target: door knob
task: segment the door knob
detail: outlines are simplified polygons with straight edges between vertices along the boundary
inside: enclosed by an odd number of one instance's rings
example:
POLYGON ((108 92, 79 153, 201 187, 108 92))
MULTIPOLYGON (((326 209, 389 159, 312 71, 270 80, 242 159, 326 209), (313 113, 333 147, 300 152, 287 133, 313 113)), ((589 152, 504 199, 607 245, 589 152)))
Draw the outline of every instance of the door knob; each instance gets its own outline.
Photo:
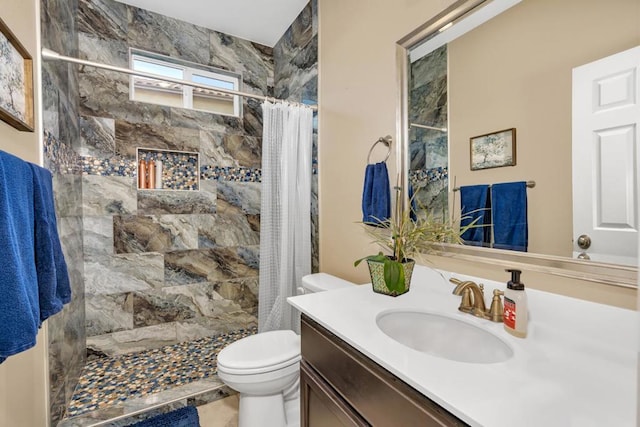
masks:
POLYGON ((577 257, 577 259, 588 260, 590 260, 590 258, 588 254, 584 252, 581 252, 577 257))
POLYGON ((591 239, 588 235, 584 234, 577 239, 577 244, 580 248, 585 250, 589 248, 591 245, 591 239))

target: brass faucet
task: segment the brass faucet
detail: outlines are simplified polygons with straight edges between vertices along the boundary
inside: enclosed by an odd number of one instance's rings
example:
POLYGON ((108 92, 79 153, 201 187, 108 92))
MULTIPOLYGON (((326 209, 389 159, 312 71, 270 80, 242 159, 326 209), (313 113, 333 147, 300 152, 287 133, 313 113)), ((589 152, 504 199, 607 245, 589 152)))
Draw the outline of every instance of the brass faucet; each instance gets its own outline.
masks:
POLYGON ((503 322, 503 306, 500 297, 504 293, 497 289, 493 291, 493 297, 490 309, 487 311, 484 298, 484 287, 482 284, 478 285, 472 281, 463 281, 451 277, 450 281, 457 285, 453 291, 454 295, 462 296, 461 304, 458 309, 463 312, 471 314, 475 316, 497 322, 503 322))

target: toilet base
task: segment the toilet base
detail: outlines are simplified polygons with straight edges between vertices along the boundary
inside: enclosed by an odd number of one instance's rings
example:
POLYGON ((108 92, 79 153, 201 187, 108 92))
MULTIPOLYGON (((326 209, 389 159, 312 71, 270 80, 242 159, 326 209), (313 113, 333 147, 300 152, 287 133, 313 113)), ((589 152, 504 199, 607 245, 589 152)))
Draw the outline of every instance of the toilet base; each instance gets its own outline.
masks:
POLYGON ((259 396, 240 393, 238 427, 261 427, 267 425, 271 427, 300 427, 300 406, 299 379, 293 385, 283 392, 272 395, 261 395, 259 396))
POLYGON ((300 408, 301 404, 300 399, 300 382, 298 377, 295 382, 291 387, 287 389, 283 392, 284 400, 284 406, 285 414, 287 422, 287 427, 299 427, 301 418, 300 417, 300 408))
POLYGON ((282 393, 268 396, 263 395, 259 396, 248 395, 240 393, 238 427, 255 427, 263 425, 267 422, 270 426, 277 427, 286 427, 286 420, 284 408, 284 402, 282 393))

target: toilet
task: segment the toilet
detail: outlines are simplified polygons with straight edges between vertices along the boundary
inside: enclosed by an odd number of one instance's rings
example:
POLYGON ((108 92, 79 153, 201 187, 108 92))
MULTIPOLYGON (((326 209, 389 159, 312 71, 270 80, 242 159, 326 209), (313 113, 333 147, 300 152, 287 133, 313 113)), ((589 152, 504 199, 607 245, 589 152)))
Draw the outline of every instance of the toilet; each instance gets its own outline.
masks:
MULTIPOLYGON (((300 423, 299 366, 301 358, 300 337, 292 330, 280 330, 259 333, 255 335, 243 338, 227 346, 217 356, 217 369, 220 380, 240 394, 238 427, 258 427, 266 425, 277 427, 297 427, 300 423)), ((298 294, 321 292, 353 286, 350 282, 325 273, 317 273, 303 277, 302 286, 298 288, 298 294)))

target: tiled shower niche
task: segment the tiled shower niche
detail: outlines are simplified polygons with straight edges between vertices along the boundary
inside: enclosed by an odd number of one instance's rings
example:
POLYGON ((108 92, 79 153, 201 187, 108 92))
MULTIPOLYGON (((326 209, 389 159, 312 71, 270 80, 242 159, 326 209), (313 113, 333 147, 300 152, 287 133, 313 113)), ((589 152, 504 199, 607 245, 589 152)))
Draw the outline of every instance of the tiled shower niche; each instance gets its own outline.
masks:
POLYGON ((158 191, 162 190, 181 191, 199 191, 200 187, 200 172, 199 153, 194 152, 163 150, 146 148, 137 148, 136 163, 136 172, 137 186, 138 190, 151 190, 158 191), (150 187, 144 187, 138 178, 141 170, 139 165, 141 161, 155 165, 161 162, 161 171, 155 168, 153 175, 160 173, 160 179, 151 183, 150 187))

